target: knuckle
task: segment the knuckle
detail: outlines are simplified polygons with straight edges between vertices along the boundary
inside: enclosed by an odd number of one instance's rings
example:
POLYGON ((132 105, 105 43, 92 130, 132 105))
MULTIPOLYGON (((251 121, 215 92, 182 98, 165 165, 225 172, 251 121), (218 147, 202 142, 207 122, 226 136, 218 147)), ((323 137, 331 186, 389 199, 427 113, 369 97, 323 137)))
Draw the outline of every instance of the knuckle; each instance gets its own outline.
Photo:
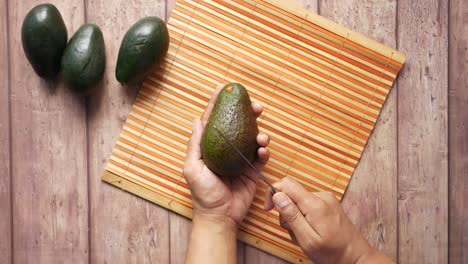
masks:
POLYGON ((313 222, 317 219, 315 218, 314 218, 312 214, 307 214, 306 213, 305 218, 308 223, 315 223, 313 222))
POLYGON ((319 199, 316 206, 317 206, 317 208, 318 214, 322 215, 326 214, 329 209, 329 206, 324 201, 319 199))
POLYGON ((290 206, 288 210, 287 211, 287 215, 285 216, 286 220, 288 223, 292 223, 296 221, 298 218, 300 214, 299 209, 295 206, 290 206))
POLYGON ((334 204, 339 201, 337 199, 336 197, 333 193, 329 192, 326 192, 325 194, 326 200, 332 204, 334 204))

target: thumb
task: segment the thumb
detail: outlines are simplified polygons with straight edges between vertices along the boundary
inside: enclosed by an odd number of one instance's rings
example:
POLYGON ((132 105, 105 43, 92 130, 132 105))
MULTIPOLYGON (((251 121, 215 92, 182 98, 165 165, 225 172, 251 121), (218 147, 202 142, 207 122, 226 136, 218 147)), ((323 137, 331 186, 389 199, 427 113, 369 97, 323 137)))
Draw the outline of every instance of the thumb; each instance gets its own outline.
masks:
POLYGON ((286 194, 282 192, 277 192, 273 197, 273 202, 280 214, 283 219, 287 224, 296 237, 296 238, 300 245, 310 245, 310 241, 317 237, 317 235, 308 222, 305 217, 297 206, 286 194))
POLYGON ((187 163, 192 164, 197 161, 201 159, 201 148, 200 146, 203 133, 203 127, 201 123, 200 119, 195 119, 193 125, 193 131, 188 143, 188 147, 187 151, 186 160, 187 163))

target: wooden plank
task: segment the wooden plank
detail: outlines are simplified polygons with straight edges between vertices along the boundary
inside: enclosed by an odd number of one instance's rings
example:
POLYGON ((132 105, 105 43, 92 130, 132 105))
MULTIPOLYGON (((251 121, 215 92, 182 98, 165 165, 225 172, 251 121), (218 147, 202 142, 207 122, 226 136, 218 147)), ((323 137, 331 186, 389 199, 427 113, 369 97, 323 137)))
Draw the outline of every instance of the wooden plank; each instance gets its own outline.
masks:
MULTIPOLYGON (((281 259, 268 253, 262 251, 252 246, 246 245, 245 250, 245 264, 254 263, 260 263, 258 264, 267 263, 272 263, 276 264, 283 263, 289 263, 281 259)), ((318 7, 318 0, 294 0, 293 2, 297 5, 317 13, 318 7)))
POLYGON ((449 263, 456 264, 468 263, 468 201, 468 140, 466 135, 468 135, 468 116, 465 111, 468 107, 468 79, 467 75, 468 69, 467 61, 468 55, 468 22, 466 19, 468 16, 468 2, 460 0, 450 0, 449 53, 449 77, 449 148, 450 152, 449 159, 449 191, 450 195, 449 200, 450 223, 449 238, 449 263))
POLYGON ((165 18, 165 5, 164 1, 141 0, 137 1, 111 1, 100 0, 87 2, 87 21, 96 23, 102 29, 106 45, 107 66, 103 82, 98 93, 89 97, 87 110, 88 114, 89 177, 90 187, 90 248, 91 252, 90 261, 94 263, 169 263, 169 239, 168 212, 164 209, 102 182, 100 178, 139 87, 123 87, 115 80, 115 65, 121 41, 126 31, 134 23, 145 16, 156 15, 165 18))
POLYGON ((447 1, 399 1, 398 6, 397 29, 398 49, 406 53, 409 59, 398 80, 398 189, 399 246, 398 263, 447 263, 448 259, 447 245, 448 241, 448 134, 447 130, 448 74, 447 66, 448 60, 448 6, 447 1))
POLYGON ((0 5, 0 76, 0 144, 0 166, 0 211, 2 215, 0 223, 0 235, 3 239, 0 240, 0 263, 12 263, 11 232, 11 202, 10 183, 11 179, 10 168, 10 118, 9 95, 9 73, 8 50, 7 5, 7 0, 1 0, 0 5))
POLYGON ((191 220, 184 217, 173 212, 170 212, 170 248, 170 264, 181 264, 185 263, 185 257, 187 252, 191 229, 191 220))
MULTIPOLYGON (((88 258, 88 213, 86 143, 86 122, 84 100, 71 92, 60 81, 48 82, 40 79, 35 73, 25 57, 21 43, 21 30, 22 22, 27 12, 42 1, 9 1, 9 32, 10 76, 12 166, 13 218, 13 247, 14 261, 18 263, 76 263, 88 258)), ((74 2, 52 1, 60 11, 67 27, 69 36, 83 23, 84 14, 83 1, 74 2)))
MULTIPOLYGON (((393 87, 387 99, 374 130, 368 142, 363 155, 357 167, 343 200, 343 206, 347 214, 363 233, 371 245, 375 247, 393 259, 397 260, 397 143, 397 119, 396 110, 397 106, 396 95, 396 87, 393 87)), ((320 14, 391 47, 396 47, 396 0, 390 1, 320 1, 320 14)))

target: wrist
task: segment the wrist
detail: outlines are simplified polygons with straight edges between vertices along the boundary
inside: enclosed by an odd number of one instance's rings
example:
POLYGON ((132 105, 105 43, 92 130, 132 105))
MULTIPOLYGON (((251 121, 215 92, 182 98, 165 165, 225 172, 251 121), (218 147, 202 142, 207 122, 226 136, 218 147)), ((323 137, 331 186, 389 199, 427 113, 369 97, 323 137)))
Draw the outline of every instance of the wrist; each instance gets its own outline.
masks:
POLYGON ((205 212, 202 212, 198 210, 194 210, 193 217, 193 228, 201 228, 210 230, 214 232, 223 232, 236 233, 238 228, 237 223, 229 217, 225 215, 205 212))
POLYGON ((358 260, 354 263, 358 264, 375 263, 389 264, 391 263, 393 264, 394 262, 389 258, 377 250, 372 248, 371 250, 364 254, 360 256, 358 260))
POLYGON ((359 233, 356 234, 351 241, 344 250, 340 263, 352 263, 359 264, 366 263, 362 261, 368 258, 367 257, 371 255, 376 251, 369 244, 365 238, 359 233))

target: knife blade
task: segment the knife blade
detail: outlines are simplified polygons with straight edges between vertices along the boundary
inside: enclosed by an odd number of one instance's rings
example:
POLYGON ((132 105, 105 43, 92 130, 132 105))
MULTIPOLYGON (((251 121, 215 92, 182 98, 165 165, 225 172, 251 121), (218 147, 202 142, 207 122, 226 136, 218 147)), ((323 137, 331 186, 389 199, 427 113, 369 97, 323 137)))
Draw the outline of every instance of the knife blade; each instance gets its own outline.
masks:
POLYGON ((256 174, 260 178, 271 188, 273 194, 275 194, 277 191, 275 187, 267 180, 265 176, 263 176, 259 170, 242 154, 238 148, 234 146, 234 145, 219 129, 215 126, 213 126, 215 129, 224 139, 242 158, 256 174))

